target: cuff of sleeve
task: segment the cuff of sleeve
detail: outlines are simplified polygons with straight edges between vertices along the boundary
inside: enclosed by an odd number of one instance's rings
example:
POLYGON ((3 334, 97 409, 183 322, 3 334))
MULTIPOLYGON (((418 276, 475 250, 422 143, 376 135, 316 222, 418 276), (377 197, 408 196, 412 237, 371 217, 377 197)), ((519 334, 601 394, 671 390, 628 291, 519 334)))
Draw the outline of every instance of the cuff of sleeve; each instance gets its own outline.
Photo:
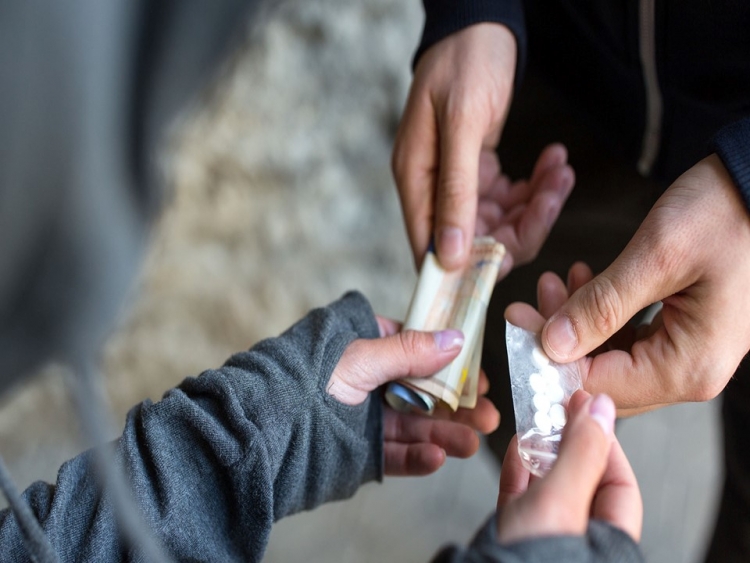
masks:
POLYGON ((499 544, 497 540, 497 515, 492 515, 475 536, 467 550, 454 547, 444 550, 434 559, 434 563, 469 560, 474 561, 533 561, 537 563, 557 563, 561 561, 585 561, 594 562, 617 561, 621 563, 643 563, 643 557, 636 543, 623 531, 602 521, 592 520, 589 525, 586 536, 565 535, 538 537, 508 544, 499 544))
POLYGON ((422 54, 433 45, 449 35, 472 25, 480 23, 497 23, 502 24, 509 28, 516 38, 518 58, 516 69, 516 84, 520 83, 521 74, 525 65, 526 47, 526 36, 523 9, 519 0, 500 2, 493 0, 423 0, 425 11, 425 22, 420 43, 413 59, 413 67, 415 67, 422 54))
POLYGON ((384 440, 382 418, 382 400, 377 392, 372 392, 364 404, 356 406, 344 405, 329 395, 325 389, 325 384, 338 363, 347 346, 356 338, 364 338, 371 339, 379 337, 379 329, 375 315, 368 300, 359 291, 349 291, 341 298, 327 307, 342 325, 339 337, 332 340, 326 348, 323 361, 329 365, 323 366, 322 373, 327 374, 325 381, 321 381, 324 399, 327 405, 346 426, 351 429, 353 442, 360 440, 361 451, 366 452, 366 459, 360 459, 360 485, 373 480, 383 481, 383 444, 384 440))
POLYGON ((716 134, 711 143, 711 148, 719 157, 728 171, 740 193, 747 208, 750 212, 750 117, 747 117, 724 127, 716 134))
POLYGON ((359 291, 350 291, 329 306, 332 310, 349 324, 351 330, 357 334, 359 338, 375 338, 379 337, 379 328, 372 308, 368 300, 359 291))

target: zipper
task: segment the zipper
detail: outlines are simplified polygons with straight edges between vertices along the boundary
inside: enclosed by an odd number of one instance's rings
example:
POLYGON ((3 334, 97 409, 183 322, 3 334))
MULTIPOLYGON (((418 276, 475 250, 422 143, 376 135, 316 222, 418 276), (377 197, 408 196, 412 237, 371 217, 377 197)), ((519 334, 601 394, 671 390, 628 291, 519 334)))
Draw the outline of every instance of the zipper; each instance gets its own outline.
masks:
POLYGON ((646 97, 646 119, 640 157, 637 164, 638 172, 644 176, 650 175, 655 160, 658 155, 661 137, 663 102, 658 80, 656 60, 655 31, 655 0, 639 0, 639 51, 646 97))

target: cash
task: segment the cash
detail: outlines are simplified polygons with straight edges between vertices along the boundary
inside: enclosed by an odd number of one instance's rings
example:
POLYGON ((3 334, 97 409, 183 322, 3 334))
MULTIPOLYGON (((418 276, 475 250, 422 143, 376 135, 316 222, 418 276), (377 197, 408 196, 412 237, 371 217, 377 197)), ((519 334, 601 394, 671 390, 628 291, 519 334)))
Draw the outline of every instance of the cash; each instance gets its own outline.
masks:
POLYGON ((489 236, 474 239, 469 262, 462 270, 446 271, 440 265, 434 252, 430 251, 426 255, 404 324, 404 329, 435 331, 450 328, 462 330, 465 340, 461 352, 450 364, 432 376, 425 378, 407 378, 391 383, 386 391, 386 399, 392 407, 400 411, 415 410, 432 413, 436 405, 445 405, 455 412, 460 407, 473 408, 476 404, 485 320, 489 302, 505 252, 505 247, 489 236))

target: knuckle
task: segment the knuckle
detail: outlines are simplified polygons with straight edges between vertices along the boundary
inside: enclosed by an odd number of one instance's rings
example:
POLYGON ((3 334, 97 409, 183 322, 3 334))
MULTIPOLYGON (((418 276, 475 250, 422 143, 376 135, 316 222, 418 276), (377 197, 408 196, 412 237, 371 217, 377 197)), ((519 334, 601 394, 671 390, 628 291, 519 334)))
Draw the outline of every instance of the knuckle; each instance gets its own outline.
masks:
POLYGON ((441 196, 445 204, 450 207, 468 200, 472 196, 468 192, 469 181, 466 175, 461 171, 454 170, 444 173, 440 180, 440 188, 441 196))
POLYGON ((721 390, 716 388, 715 382, 703 377, 698 377, 693 380, 693 383, 687 391, 686 397, 688 401, 695 402, 703 402, 708 401, 716 397, 721 390))
POLYGON ((726 361, 718 357, 704 358, 693 358, 685 368, 691 372, 691 376, 684 379, 688 382, 688 387, 685 391, 687 400, 695 402, 703 402, 712 400, 719 395, 734 371, 733 367, 726 361))
POLYGON ((588 302, 590 306, 586 309, 590 315, 591 325, 600 335, 613 335, 620 326, 623 313, 623 308, 621 300, 618 293, 612 283, 605 276, 600 276, 592 280, 588 287, 588 302))
POLYGON ((419 356, 425 349, 425 342, 422 333, 414 330, 404 330, 400 335, 401 348, 404 355, 407 359, 415 356, 419 356))
POLYGON ((457 93, 447 97, 444 109, 444 117, 447 127, 453 127, 460 126, 469 121, 475 113, 476 104, 471 96, 464 93, 457 93))
POLYGON ((391 169, 395 177, 398 178, 403 176, 406 165, 407 158, 402 146, 400 139, 397 138, 395 142, 393 151, 391 157, 391 169))

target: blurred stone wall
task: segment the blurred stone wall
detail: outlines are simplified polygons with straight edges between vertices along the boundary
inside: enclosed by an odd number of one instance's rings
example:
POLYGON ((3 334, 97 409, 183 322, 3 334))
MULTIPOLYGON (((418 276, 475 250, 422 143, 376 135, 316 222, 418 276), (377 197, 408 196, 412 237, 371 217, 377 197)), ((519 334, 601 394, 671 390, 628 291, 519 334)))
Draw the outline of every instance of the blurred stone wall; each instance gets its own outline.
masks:
MULTIPOLYGON (((283 330, 315 306, 324 305, 353 287, 365 292, 378 312, 394 317, 403 317, 415 277, 389 167, 391 143, 410 81, 410 60, 422 26, 419 1, 375 0, 352 2, 345 0, 295 0, 267 8, 223 68, 217 81, 185 113, 164 153, 165 173, 170 192, 169 203, 153 233, 153 241, 131 303, 103 352, 103 370, 119 429, 129 407, 147 397, 155 400, 185 377, 221 364, 228 355, 283 330)), ((58 465, 87 446, 80 438, 59 368, 50 367, 30 385, 4 398, 0 414, 0 447, 21 487, 39 478, 53 481, 58 465)))

